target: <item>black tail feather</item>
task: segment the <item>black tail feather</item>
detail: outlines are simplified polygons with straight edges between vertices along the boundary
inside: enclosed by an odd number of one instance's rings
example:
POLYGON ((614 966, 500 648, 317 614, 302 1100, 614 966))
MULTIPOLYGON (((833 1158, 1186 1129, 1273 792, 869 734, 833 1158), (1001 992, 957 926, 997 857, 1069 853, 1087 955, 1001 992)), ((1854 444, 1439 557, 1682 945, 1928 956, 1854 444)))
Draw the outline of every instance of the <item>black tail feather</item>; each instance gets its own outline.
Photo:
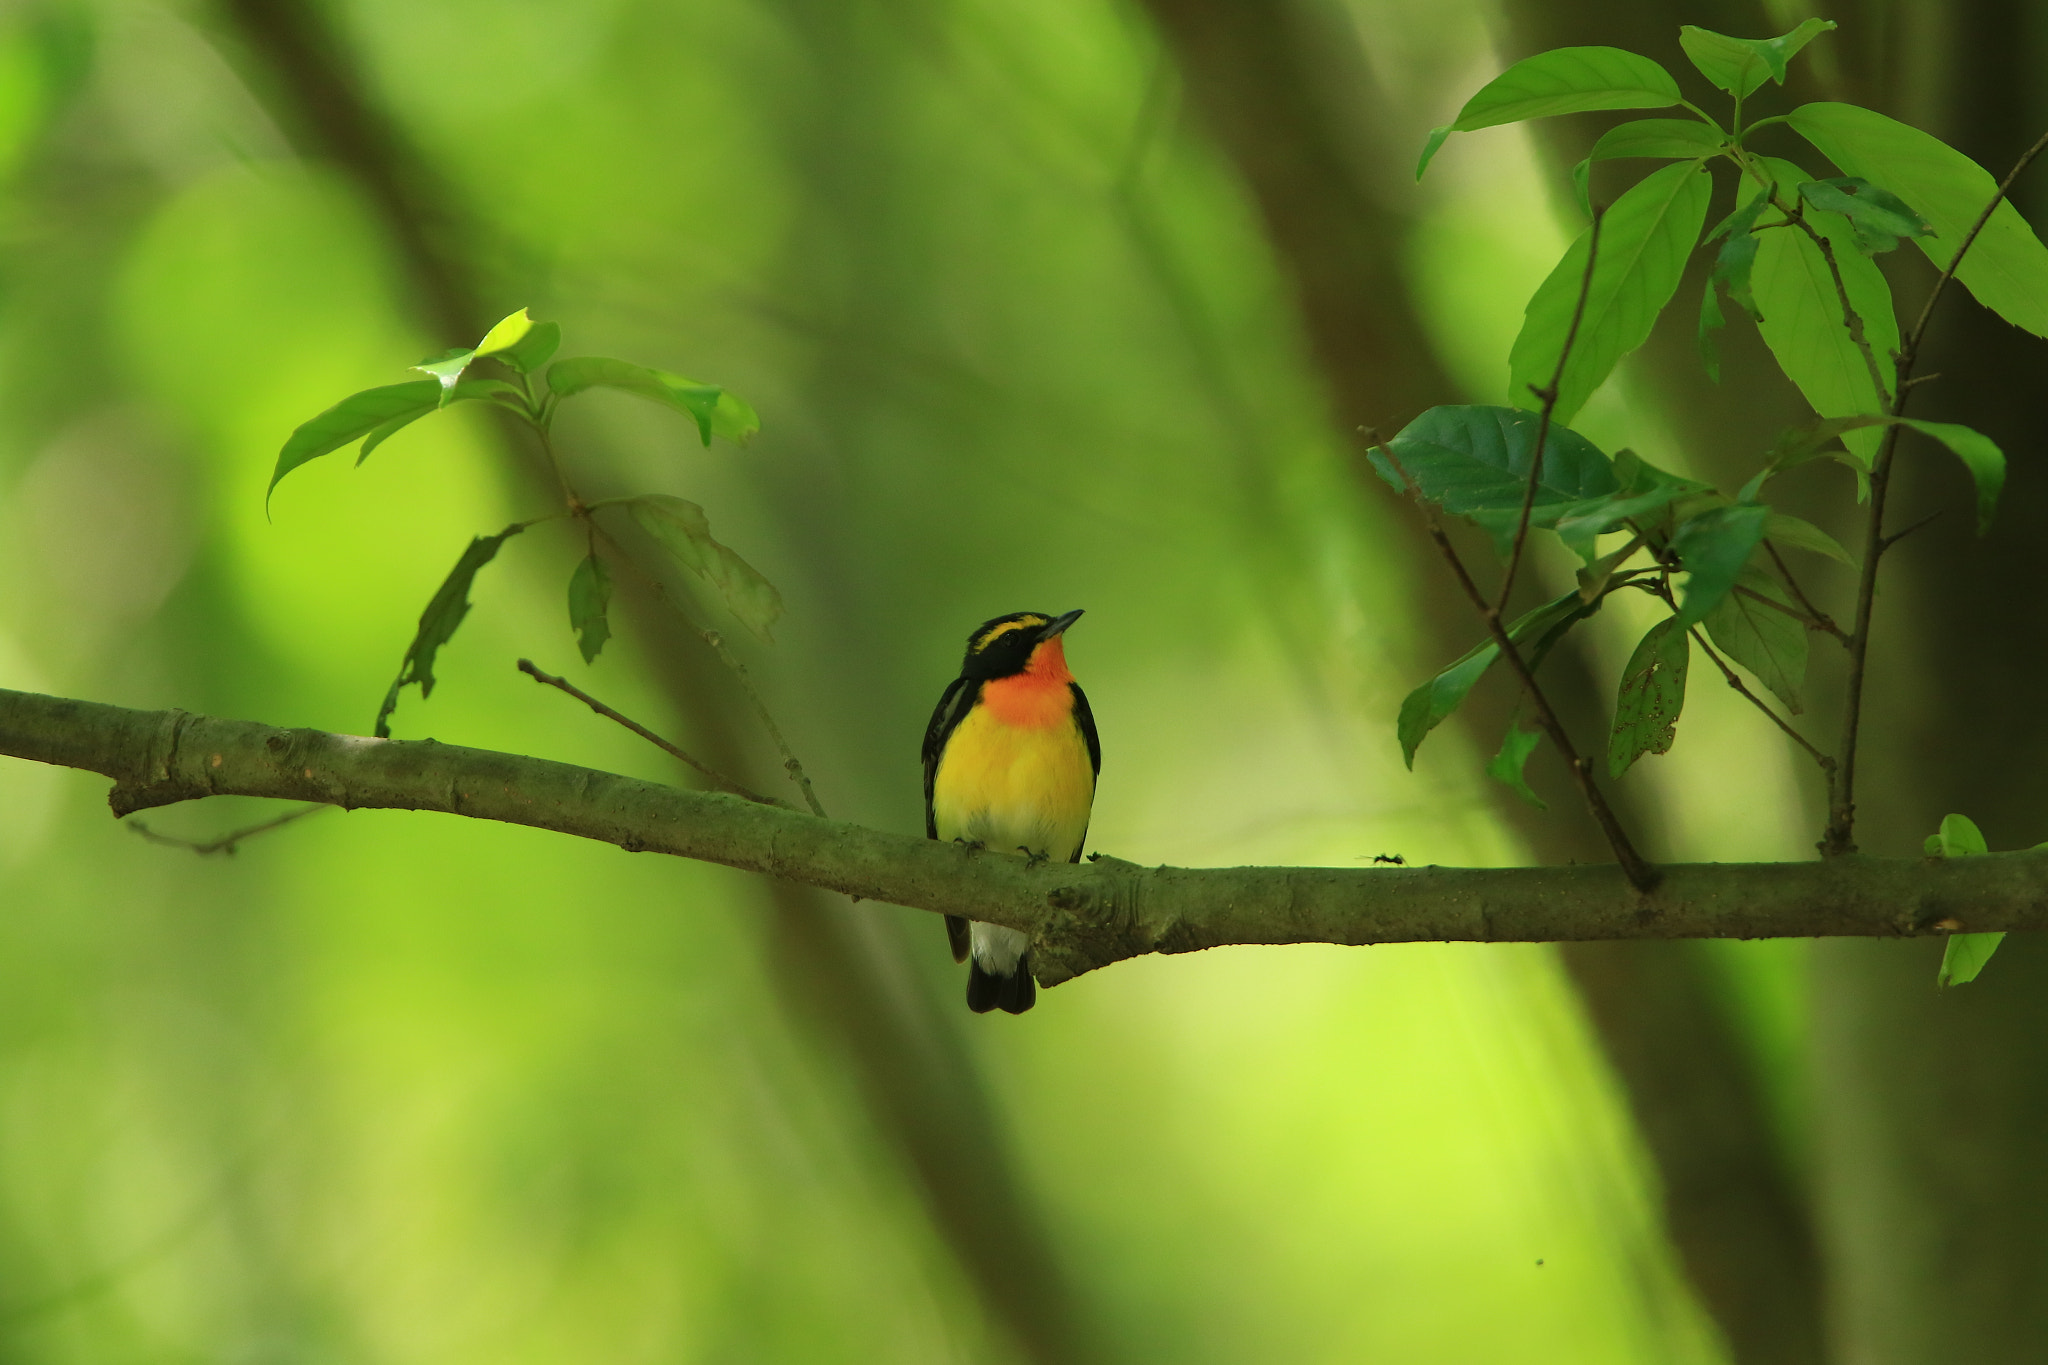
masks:
POLYGON ((1022 1014, 1035 1004, 1036 986, 1030 971, 1029 958, 1027 954, 1020 958, 1012 975, 998 976, 985 970, 978 959, 971 962, 967 990, 967 1002, 970 1009, 978 1015, 999 1008, 1012 1014, 1022 1014))

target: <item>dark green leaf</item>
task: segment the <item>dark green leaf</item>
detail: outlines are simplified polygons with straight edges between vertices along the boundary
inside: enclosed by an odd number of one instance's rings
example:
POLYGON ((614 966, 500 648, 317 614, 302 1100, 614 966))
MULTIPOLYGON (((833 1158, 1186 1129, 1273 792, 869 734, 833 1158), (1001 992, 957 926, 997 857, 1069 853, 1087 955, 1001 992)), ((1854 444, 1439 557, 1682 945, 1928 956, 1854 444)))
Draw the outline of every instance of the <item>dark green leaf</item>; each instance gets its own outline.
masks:
POLYGON ((552 357, 560 345, 561 331, 559 324, 550 321, 535 323, 519 340, 498 353, 497 359, 523 374, 532 374, 552 357))
MULTIPOLYGON (((1387 445, 1399 468, 1377 447, 1368 453, 1375 468, 1394 489, 1407 492, 1404 471, 1422 497, 1456 515, 1475 517, 1496 534, 1511 539, 1520 514, 1540 422, 1538 415, 1517 409, 1476 405, 1434 407, 1421 414, 1387 445)), ((1575 432, 1553 421, 1546 435, 1531 526, 1549 526, 1569 509, 1615 491, 1614 475, 1604 454, 1575 432)))
POLYGON ((1786 613, 1794 609, 1789 597, 1774 575, 1755 565, 1746 565, 1735 581, 1739 591, 1730 591, 1702 621, 1712 642, 1728 658, 1748 670, 1795 715, 1803 711, 1801 693, 1808 654, 1808 631, 1798 618, 1786 613), (1787 609, 1782 611, 1759 600, 1758 596, 1787 609))
POLYGON ((1694 65, 1717 87, 1739 99, 1748 97, 1768 79, 1783 85, 1789 59, 1820 33, 1836 28, 1832 21, 1808 19, 1791 32, 1768 40, 1737 39, 1692 26, 1681 26, 1681 44, 1694 65))
POLYGON ((1987 437, 1966 426, 1907 418, 1899 420, 1905 425, 1942 443, 1965 464, 1974 482, 1977 494, 1977 533, 1981 536, 1988 532, 2005 479, 2005 458, 2000 448, 1987 437))
MULTIPOLYGON (((1497 645, 1490 637, 1409 694, 1403 701, 1396 727, 1407 765, 1412 769, 1415 752, 1427 734, 1454 712, 1498 656, 1497 645)), ((1532 636, 1542 642, 1555 641, 1550 632, 1593 613, 1599 604, 1586 604, 1575 590, 1522 616, 1509 627, 1509 636, 1519 647, 1532 636)))
MULTIPOLYGON (((1846 175, 1862 177, 1899 195, 1925 217, 1937 235, 1916 242, 1937 267, 1945 270, 1997 189, 1993 177, 1974 161, 1929 134, 1870 110, 1847 104, 1826 102, 1803 105, 1789 116, 1790 125, 1829 158, 1846 175)), ((1954 276, 1982 303, 2012 323, 2038 336, 2048 336, 2048 250, 2009 201, 1999 203, 1954 276)))
POLYGON ((1938 987, 1945 987, 1969 983, 1979 975, 2004 939, 2005 931, 1994 932, 1953 934, 1947 938, 1942 962, 1938 974, 1938 987))
POLYGON ((435 380, 420 380, 357 392, 297 428, 281 449, 269 487, 272 491, 285 475, 306 462, 373 434, 379 442, 401 426, 436 409, 441 389, 435 380))
POLYGON ((1523 799, 1538 809, 1548 808, 1529 786, 1524 775, 1526 761, 1541 739, 1541 731, 1524 731, 1517 720, 1511 720, 1500 750, 1485 768, 1488 775, 1503 783, 1523 799))
POLYGON ((1642 492, 1617 492, 1559 519, 1554 528, 1559 536, 1573 547, 1590 546, 1593 537, 1619 529, 1626 523, 1644 517, 1691 493, 1680 483, 1655 485, 1642 492))
POLYGON ((609 575, 603 563, 593 551, 576 567, 568 586, 568 603, 570 623, 578 638, 579 648, 587 664, 593 662, 611 635, 607 614, 611 591, 609 575))
POLYGON ((1730 593, 1746 561, 1761 539, 1769 509, 1760 505, 1736 505, 1711 509, 1683 523, 1674 535, 1671 547, 1689 574, 1683 601, 1677 618, 1682 629, 1697 624, 1730 593))
MULTIPOLYGON (((1578 330, 1560 380, 1554 419, 1569 423, 1622 357, 1642 345, 1674 291, 1702 228, 1712 183, 1696 162, 1661 167, 1622 195, 1604 215, 1599 226, 1599 249, 1578 330)), ((1542 402, 1535 391, 1549 385, 1578 307, 1592 229, 1581 235, 1530 299, 1523 326, 1511 350, 1510 397, 1519 406, 1534 408, 1542 402)))
POLYGON ((1731 299, 1753 319, 1761 319, 1753 296, 1752 275, 1760 243, 1752 230, 1758 217, 1768 205, 1765 199, 1759 198, 1735 210, 1724 223, 1729 235, 1717 254, 1709 282, 1724 286, 1731 299))
MULTIPOLYGON (((1827 240, 1885 387, 1875 386, 1865 357, 1844 327, 1842 300, 1824 256, 1804 231, 1796 227, 1767 228, 1757 233, 1758 251, 1752 274, 1753 293, 1761 318, 1758 329, 1780 366, 1822 418, 1881 412, 1887 406, 1899 336, 1888 285, 1877 264, 1857 251, 1849 222, 1836 215, 1823 214, 1810 221, 1827 240)), ((1774 158, 1759 158, 1776 183, 1778 198, 1787 205, 1796 204, 1796 186, 1813 179, 1794 164, 1774 158)), ((1850 431, 1843 443, 1868 463, 1881 439, 1877 433, 1850 431)), ((1754 182, 1745 181, 1743 194, 1754 197, 1762 194, 1754 182)))
POLYGON ((1588 156, 1573 168, 1572 179, 1582 209, 1591 214, 1589 182, 1592 163, 1604 160, 1634 158, 1698 158, 1714 154, 1728 139, 1717 127, 1694 119, 1649 119, 1627 122, 1607 131, 1595 144, 1588 156))
POLYGON ((1650 59, 1618 48, 1590 46, 1563 48, 1541 53, 1515 63, 1472 97, 1452 123, 1432 131, 1416 171, 1418 181, 1448 133, 1575 112, 1599 110, 1671 107, 1681 102, 1681 92, 1666 70, 1650 59))
POLYGON ((1608 750, 1609 776, 1619 778, 1641 755, 1668 753, 1675 740, 1675 728, 1683 708, 1689 660, 1689 638, 1676 617, 1668 617, 1652 626, 1638 644, 1622 673, 1608 750))
POLYGON ((772 641, 771 627, 783 610, 782 600, 774 586, 730 549, 711 537, 703 509, 693 502, 666 495, 642 495, 626 501, 637 523, 679 562, 718 588, 729 609, 747 628, 764 641, 772 641))
POLYGON ((1896 196, 1857 177, 1843 177, 1799 185, 1800 196, 1816 209, 1843 214, 1849 220, 1857 245, 1865 256, 1879 254, 1895 249, 1901 239, 1934 235, 1931 226, 1896 196))
MULTIPOLYGON (((705 385, 668 373, 614 359, 599 357, 577 357, 556 362, 548 371, 548 386, 558 397, 567 397, 593 387, 611 387, 667 406, 691 416, 697 423, 703 443, 709 446, 719 416, 723 391, 715 386, 705 385)), ((730 425, 734 419, 728 417, 722 425, 730 425)))
POLYGON ((478 570, 493 559, 506 540, 526 529, 526 523, 515 524, 494 536, 474 538, 422 613, 415 636, 405 655, 400 671, 378 711, 373 732, 378 738, 389 738, 389 719, 396 708, 402 686, 417 682, 423 699, 429 696, 435 684, 433 669, 438 649, 449 641, 469 610, 468 596, 478 570))
POLYGON ((1776 545, 1791 546, 1826 556, 1853 567, 1855 562, 1845 549, 1830 535, 1819 527, 1804 519, 1773 511, 1765 522, 1764 539, 1776 545))

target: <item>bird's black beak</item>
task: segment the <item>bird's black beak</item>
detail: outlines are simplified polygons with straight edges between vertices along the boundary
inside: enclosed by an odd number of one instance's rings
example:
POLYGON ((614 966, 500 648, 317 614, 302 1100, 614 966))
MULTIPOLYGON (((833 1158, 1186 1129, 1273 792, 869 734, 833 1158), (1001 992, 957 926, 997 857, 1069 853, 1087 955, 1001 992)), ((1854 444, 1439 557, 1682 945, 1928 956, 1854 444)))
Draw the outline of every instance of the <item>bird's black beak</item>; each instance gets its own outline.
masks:
POLYGON ((1084 614, 1083 609, 1076 609, 1054 619, 1040 630, 1038 637, 1040 643, 1060 636, 1084 614))

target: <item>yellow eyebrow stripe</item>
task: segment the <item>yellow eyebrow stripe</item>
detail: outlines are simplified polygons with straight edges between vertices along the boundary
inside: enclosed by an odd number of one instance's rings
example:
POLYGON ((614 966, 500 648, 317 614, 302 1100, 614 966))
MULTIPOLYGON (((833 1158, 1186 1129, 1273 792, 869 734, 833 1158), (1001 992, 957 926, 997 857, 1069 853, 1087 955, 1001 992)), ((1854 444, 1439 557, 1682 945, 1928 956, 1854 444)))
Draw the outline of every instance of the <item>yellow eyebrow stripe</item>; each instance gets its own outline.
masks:
POLYGON ((1047 618, 1036 616, 1028 616, 1022 619, 1004 622, 987 631, 973 643, 973 652, 978 653, 988 648, 997 638, 1010 631, 1026 628, 1038 629, 1049 623, 1047 618))

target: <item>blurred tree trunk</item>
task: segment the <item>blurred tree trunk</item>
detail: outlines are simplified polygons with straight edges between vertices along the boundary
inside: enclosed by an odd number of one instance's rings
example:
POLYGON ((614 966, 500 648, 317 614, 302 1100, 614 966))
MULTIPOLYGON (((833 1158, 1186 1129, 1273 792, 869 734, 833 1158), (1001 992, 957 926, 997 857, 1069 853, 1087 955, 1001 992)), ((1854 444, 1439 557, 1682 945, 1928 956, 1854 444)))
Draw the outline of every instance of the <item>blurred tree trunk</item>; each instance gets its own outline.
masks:
MULTIPOLYGON (((1838 1337, 1854 1365, 2004 1364, 2048 1359, 2048 943, 2011 938, 1976 984, 1942 993, 1933 988, 1939 954, 1905 943, 1821 944, 1817 955, 1815 1061, 1823 1185, 1838 1337)), ((1967 423, 1992 436, 2009 455, 2009 481, 1992 534, 1974 538, 1963 485, 1928 447, 1904 445, 1892 496, 1898 524, 1941 507, 1945 516, 1901 545, 1886 565, 1874 644, 1857 841, 1871 853, 1909 851, 1950 811, 1972 816, 1995 848, 2027 847, 2048 838, 2048 805, 2040 776, 2048 759, 2048 717, 2041 707, 2048 627, 2048 471, 2038 457, 2048 438, 2040 391, 2048 347, 1984 311, 1957 288, 1946 295, 1919 372, 1942 377, 1915 392, 1917 415, 1967 423)), ((1838 13, 1845 50, 1840 97, 1858 100, 1940 135, 2001 176, 2048 122, 2039 74, 2043 51, 2040 9, 2010 0, 1956 0, 1956 4, 1851 4, 1838 13)), ((2038 230, 2048 209, 2048 168, 2036 166, 2015 190, 2014 200, 2038 230)), ((1930 273, 1921 260, 1903 260, 1895 271, 1906 320, 1916 315, 1930 273)))
MULTIPOLYGON (((986 1310, 1028 1360, 1061 1365, 1097 1359, 1035 1200, 1016 1169, 974 1057, 964 1044, 955 1012, 940 1013, 917 991, 907 943, 891 926, 855 923, 833 897, 805 888, 770 883, 763 892, 773 918, 772 976, 786 1006, 819 1048, 850 1070, 875 1131, 892 1149, 986 1310)), ((481 304, 486 288, 472 263, 489 229, 471 222, 406 136, 370 98, 347 50, 314 0, 219 0, 230 33, 249 59, 243 66, 253 89, 306 154, 328 160, 355 178, 378 215, 415 289, 422 323, 445 342, 479 336, 497 316, 481 304)), ((744 772, 736 731, 751 724, 744 701, 703 651, 670 653, 656 680, 723 771, 744 772)), ((554 497, 552 479, 527 440, 503 427, 505 456, 554 497)), ((665 615, 641 631, 644 639, 673 642, 676 634, 665 609, 638 603, 641 616, 665 615)))
MULTIPOLYGON (((1346 134, 1341 104, 1325 96, 1340 76, 1355 89, 1368 83, 1345 26, 1320 0, 1147 0, 1178 59, 1190 92, 1259 204, 1275 247, 1292 270, 1306 327, 1341 422, 1388 426, 1388 412, 1407 414, 1448 398, 1451 386, 1429 356, 1401 267, 1407 225, 1381 202, 1361 168, 1371 157, 1346 134)), ((1742 1364, 1799 1365, 1822 1360, 1818 1268, 1804 1202, 1788 1175, 1748 1060, 1722 1005, 1713 964, 1699 945, 1568 945, 1563 956, 1606 1052, 1626 1086, 1638 1124, 1661 1176, 1667 1225, 1698 1293, 1742 1364)), ((1659 7, 1559 6, 1534 17, 1600 30, 1598 36, 1531 38, 1513 54, 1574 41, 1676 49, 1676 20, 1659 7)), ((1574 733, 1594 737, 1605 729, 1598 688, 1583 652, 1560 649, 1547 670, 1574 733)), ((1505 800, 1501 806, 1545 860, 1604 858, 1608 852, 1582 820, 1537 819, 1505 800)), ((1420 580, 1438 588, 1419 610, 1460 637, 1471 610, 1435 565, 1435 549, 1415 534, 1408 551, 1426 561, 1420 580)), ((1768 32, 1765 21, 1714 17, 1735 32, 1768 32)), ((1642 830, 1651 814, 1639 807, 1622 813, 1632 830, 1642 830)), ((1482 711, 1467 719, 1481 727, 1503 721, 1482 711)))

